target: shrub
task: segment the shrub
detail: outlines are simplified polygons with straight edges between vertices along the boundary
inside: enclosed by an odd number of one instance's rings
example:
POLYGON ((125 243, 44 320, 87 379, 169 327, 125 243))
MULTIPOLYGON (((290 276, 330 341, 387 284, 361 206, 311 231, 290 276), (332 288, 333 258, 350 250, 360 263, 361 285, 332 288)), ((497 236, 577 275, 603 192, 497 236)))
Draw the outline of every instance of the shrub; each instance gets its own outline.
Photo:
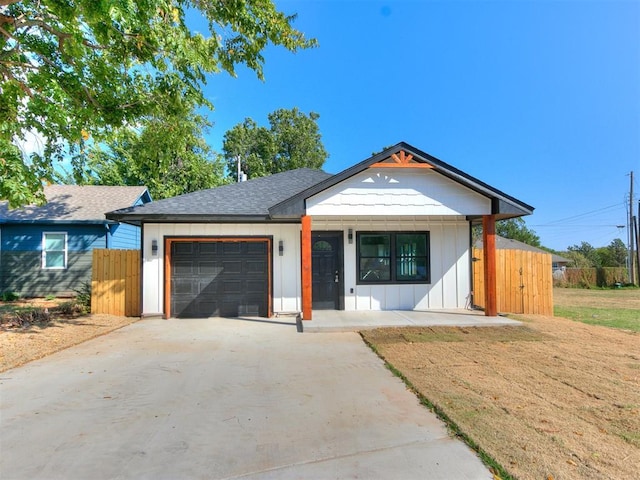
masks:
POLYGON ((32 324, 47 324, 51 321, 51 316, 47 308, 36 308, 34 309, 29 309, 17 311, 14 313, 14 317, 13 321, 19 326, 26 327, 30 326, 32 324))
POLYGON ((83 314, 91 311, 91 282, 84 282, 79 289, 74 289, 76 296, 75 303, 81 307, 83 314))
POLYGON ((600 267, 598 268, 567 268, 562 275, 554 276, 554 285, 557 286, 577 288, 585 288, 587 289, 595 287, 604 288, 613 287, 617 284, 625 284, 627 277, 627 271, 625 267, 600 267))
POLYGON ((71 316, 71 315, 80 314, 85 312, 84 306, 74 301, 69 301, 59 304, 55 309, 56 312, 62 315, 66 315, 71 316))
POLYGON ((2 292, 0 295, 0 299, 4 302, 8 302, 18 300, 20 297, 20 295, 14 292, 2 292))

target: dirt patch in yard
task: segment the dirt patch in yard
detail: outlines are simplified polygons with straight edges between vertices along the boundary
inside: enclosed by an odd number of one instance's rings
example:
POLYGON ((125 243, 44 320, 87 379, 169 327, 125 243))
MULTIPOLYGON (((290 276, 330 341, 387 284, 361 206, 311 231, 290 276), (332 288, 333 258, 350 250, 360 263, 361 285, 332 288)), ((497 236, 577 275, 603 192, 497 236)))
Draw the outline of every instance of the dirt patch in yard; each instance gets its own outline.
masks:
POLYGON ((440 328, 394 328, 362 332, 363 337, 425 397, 440 409, 467 435, 517 479, 636 479, 640 470, 640 334, 584 324, 554 317, 532 317, 524 319, 525 327, 440 328))
POLYGON ((53 317, 49 323, 32 325, 26 328, 0 328, 0 372, 13 368, 56 352, 98 336, 108 333, 138 320, 134 317, 123 317, 108 315, 88 315, 73 318, 53 317))

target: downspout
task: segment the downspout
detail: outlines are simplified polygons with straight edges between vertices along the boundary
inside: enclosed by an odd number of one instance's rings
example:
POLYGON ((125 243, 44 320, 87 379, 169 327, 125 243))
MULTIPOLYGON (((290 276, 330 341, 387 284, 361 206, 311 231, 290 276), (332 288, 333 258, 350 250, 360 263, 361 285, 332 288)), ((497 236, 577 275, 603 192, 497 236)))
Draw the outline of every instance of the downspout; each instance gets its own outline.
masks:
POLYGON ((110 228, 110 224, 105 224, 106 233, 105 238, 105 247, 106 249, 110 249, 111 242, 110 241, 110 234, 111 230, 110 228))

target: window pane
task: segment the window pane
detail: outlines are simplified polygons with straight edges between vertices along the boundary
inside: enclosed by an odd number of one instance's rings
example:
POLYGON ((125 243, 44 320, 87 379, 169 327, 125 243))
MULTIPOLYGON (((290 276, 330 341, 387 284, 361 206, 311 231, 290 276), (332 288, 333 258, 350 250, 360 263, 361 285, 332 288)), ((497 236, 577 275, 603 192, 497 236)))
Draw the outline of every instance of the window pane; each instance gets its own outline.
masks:
POLYGON ((45 268, 65 268, 64 261, 64 252, 46 252, 46 263, 45 268))
POLYGON ((45 250, 48 251, 53 250, 64 251, 65 245, 65 234, 45 234, 45 250))
POLYGON ((375 258, 360 258, 360 280, 370 282, 389 281, 391 277, 390 274, 391 272, 389 259, 375 258))
POLYGON ((390 235, 360 235, 360 257, 390 257, 390 235))
POLYGON ((315 242, 312 249, 314 251, 331 251, 333 250, 332 246, 329 242, 322 240, 315 242))
POLYGON ((426 239, 426 234, 398 234, 396 237, 396 254, 398 257, 405 256, 427 256, 426 239))
POLYGON ((396 279, 399 281, 406 281, 410 280, 417 281, 425 281, 428 279, 427 274, 427 261, 426 257, 404 257, 396 259, 396 279))

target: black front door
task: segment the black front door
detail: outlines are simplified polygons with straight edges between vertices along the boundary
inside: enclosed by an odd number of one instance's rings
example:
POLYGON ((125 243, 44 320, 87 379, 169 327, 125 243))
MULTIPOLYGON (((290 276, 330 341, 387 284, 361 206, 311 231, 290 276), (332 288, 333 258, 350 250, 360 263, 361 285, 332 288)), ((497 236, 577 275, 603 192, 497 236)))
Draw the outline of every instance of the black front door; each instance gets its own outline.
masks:
POLYGON ((312 232, 312 309, 343 309, 343 273, 342 246, 343 232, 312 232))

